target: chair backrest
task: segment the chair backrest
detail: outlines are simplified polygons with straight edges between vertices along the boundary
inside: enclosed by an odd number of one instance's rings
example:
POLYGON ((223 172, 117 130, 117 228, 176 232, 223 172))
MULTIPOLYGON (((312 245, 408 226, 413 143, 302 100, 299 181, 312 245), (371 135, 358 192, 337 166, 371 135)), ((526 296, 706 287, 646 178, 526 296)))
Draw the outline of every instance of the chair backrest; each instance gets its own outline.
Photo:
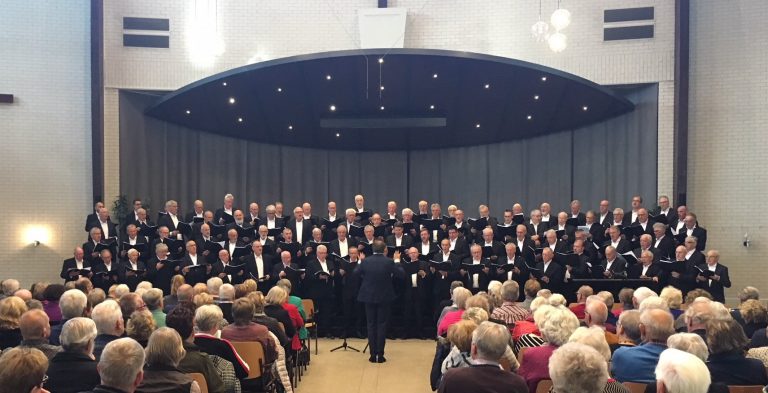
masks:
POLYGON ((247 379, 258 378, 262 376, 262 370, 266 360, 264 350, 260 342, 254 341, 250 341, 246 342, 230 342, 242 359, 249 365, 249 373, 247 379))
POLYGON ((309 320, 313 320, 315 311, 314 303, 312 299, 302 299, 302 305, 306 314, 306 318, 309 320))
POLYGON ((550 379, 543 379, 538 382, 536 389, 536 393, 548 393, 551 389, 553 385, 552 380, 550 379))
POLYGON ((207 381, 206 380, 204 375, 200 373, 190 373, 186 374, 193 378, 193 380, 197 382, 200 388, 200 392, 203 393, 208 393, 207 381))
POLYGON ((729 385, 728 388, 730 393, 762 393, 763 389, 763 386, 757 385, 729 385))
POLYGON ((630 390, 631 393, 644 393, 647 386, 648 385, 644 383, 632 382, 624 382, 623 384, 626 388, 630 390))

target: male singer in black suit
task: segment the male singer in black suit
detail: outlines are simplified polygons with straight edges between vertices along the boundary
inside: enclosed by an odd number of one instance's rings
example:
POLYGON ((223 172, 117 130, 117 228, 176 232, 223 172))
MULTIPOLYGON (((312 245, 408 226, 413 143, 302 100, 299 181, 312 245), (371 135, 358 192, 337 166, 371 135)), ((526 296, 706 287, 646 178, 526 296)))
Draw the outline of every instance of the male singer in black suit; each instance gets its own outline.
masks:
POLYGON ((125 261, 121 263, 123 282, 127 285, 131 291, 135 291, 138 284, 140 282, 146 277, 147 271, 145 263, 139 259, 139 252, 134 249, 129 249, 126 255, 127 257, 125 261))
POLYGON ((549 247, 545 247, 542 251, 542 262, 539 262, 536 267, 540 273, 541 277, 538 279, 541 285, 542 289, 548 289, 553 293, 561 293, 561 289, 563 288, 564 272, 562 267, 558 263, 554 261, 554 252, 549 247))
POLYGON ((699 274, 696 277, 697 286, 706 290, 712 295, 714 300, 723 303, 725 302, 724 292, 724 288, 731 288, 731 282, 729 278, 728 269, 726 266, 719 264, 720 251, 714 250, 710 250, 707 254, 707 260, 706 264, 702 264, 697 266, 699 274), (708 278, 702 274, 708 271, 715 273, 708 278))
POLYGON ((385 362, 384 352, 387 326, 391 303, 396 297, 393 285, 393 277, 402 280, 405 276, 402 267, 384 254, 386 247, 383 241, 376 240, 372 246, 373 254, 355 269, 354 275, 360 277, 361 283, 357 301, 365 303, 368 332, 368 342, 371 355, 368 361, 380 363, 385 362))
POLYGON ((335 306, 334 293, 334 280, 336 268, 335 263, 327 257, 328 253, 326 245, 319 245, 316 251, 316 258, 308 263, 306 267, 307 273, 305 282, 307 287, 305 294, 314 301, 318 312, 318 336, 325 336, 330 329, 334 319, 335 306))
POLYGON ((632 250, 630 242, 621 236, 621 230, 619 226, 615 225, 610 227, 608 231, 609 235, 609 239, 602 246, 611 246, 616 249, 619 254, 623 254, 632 250))
POLYGON ((392 230, 392 235, 388 236, 386 240, 386 245, 393 247, 402 247, 406 250, 410 248, 413 244, 411 237, 403 233, 403 227, 401 223, 395 223, 392 230))
POLYGON ((263 293, 268 293, 269 289, 273 286, 276 281, 272 279, 273 265, 273 261, 272 257, 263 253, 263 247, 261 243, 256 241, 251 244, 252 252, 245 256, 243 261, 245 264, 246 270, 251 276, 257 280, 257 289, 263 293))
POLYGON ((162 227, 163 226, 167 227, 170 233, 170 237, 175 239, 179 239, 180 232, 178 226, 180 219, 178 216, 178 206, 177 202, 173 200, 168 200, 165 205, 165 213, 160 213, 158 220, 158 226, 162 227))
POLYGON ((667 225, 660 223, 655 223, 653 226, 654 235, 653 246, 658 252, 657 258, 660 260, 674 260, 676 244, 674 238, 671 236, 667 235, 667 225))
POLYGON ((349 236, 347 229, 345 225, 340 225, 335 229, 336 234, 336 238, 330 242, 329 246, 329 252, 338 255, 342 257, 347 257, 350 247, 356 247, 357 243, 354 239, 349 236))
POLYGON ((473 294, 486 290, 491 279, 490 265, 491 261, 487 258, 482 257, 483 247, 478 244, 473 244, 470 248, 470 257, 463 260, 459 270, 465 288, 470 289, 473 294), (464 265, 483 265, 482 271, 478 273, 473 274, 467 271, 464 267, 464 265))
POLYGON ((403 338, 415 337, 424 339, 422 326, 424 305, 429 297, 429 292, 431 289, 431 281, 432 275, 427 273, 429 269, 429 263, 419 259, 419 250, 415 247, 410 247, 402 257, 402 266, 406 276, 403 282, 403 294, 402 298, 403 306, 403 330, 402 334, 403 338))
POLYGON ((201 219, 205 219, 204 215, 205 211, 204 208, 204 204, 202 200, 195 200, 193 203, 193 210, 185 215, 184 222, 191 223, 193 222, 195 218, 201 219))
POLYGON ((626 278, 627 274, 627 262, 617 251, 612 245, 605 248, 605 259, 602 264, 604 278, 612 279, 615 278, 626 278))
POLYGON ((482 230, 482 238, 477 244, 481 246, 483 250, 484 257, 489 259, 491 263, 496 263, 498 259, 502 258, 505 254, 504 243, 494 239, 494 233, 492 229, 488 227, 482 230), (488 247, 490 251, 486 251, 485 247, 488 247))
POLYGON ((74 249, 73 258, 68 259, 64 260, 60 277, 65 280, 65 282, 71 281, 75 281, 80 277, 80 273, 74 271, 71 273, 67 273, 71 269, 83 269, 91 267, 91 263, 84 259, 84 252, 81 247, 77 247, 74 249))
MULTIPOLYGON (((495 273, 495 279, 501 282, 512 280, 516 281, 518 285, 522 284, 524 285, 529 276, 529 271, 527 267, 525 258, 517 255, 517 249, 516 242, 510 242, 505 245, 505 254, 502 259, 496 262, 497 265, 512 265, 509 271, 498 267, 495 273)), ((521 223, 519 226, 524 227, 521 223)))
POLYGON ((95 219, 90 221, 87 226, 87 231, 91 232, 89 231, 95 227, 100 228, 102 232, 102 239, 116 238, 118 237, 117 226, 112 222, 110 217, 109 212, 106 208, 102 207, 98 211, 97 215, 95 219))
POLYGON ((639 259, 639 263, 630 266, 628 270, 628 278, 633 279, 646 279, 650 280, 649 285, 644 285, 654 290, 659 290, 659 282, 661 278, 661 269, 659 265, 653 261, 655 258, 652 252, 648 250, 642 251, 639 259))
POLYGON ((432 256, 431 260, 439 262, 450 262, 453 267, 449 270, 437 270, 434 266, 430 266, 430 271, 433 275, 432 284, 433 296, 433 308, 435 321, 437 321, 441 308, 439 306, 442 301, 450 299, 450 289, 451 283, 454 279, 458 280, 459 276, 458 269, 462 259, 456 254, 450 250, 450 239, 443 239, 440 244, 440 250, 432 256))
POLYGON ((220 225, 227 224, 231 223, 234 219, 234 211, 237 210, 234 206, 234 196, 231 194, 226 194, 224 198, 223 207, 217 209, 214 214, 214 223, 220 225))
POLYGON ((571 214, 567 217, 577 220, 576 221, 577 226, 584 226, 586 223, 586 218, 585 214, 581 210, 581 202, 578 200, 573 200, 570 205, 571 214))
POLYGON ((181 269, 181 273, 185 278, 185 283, 193 286, 198 283, 206 283, 208 276, 211 271, 212 265, 208 264, 205 257, 198 253, 197 244, 193 239, 186 242, 186 252, 180 264, 181 269))
MULTIPOLYGON (((460 261, 469 255, 469 251, 468 240, 463 237, 459 236, 459 233, 455 227, 452 226, 448 228, 448 236, 450 251, 457 256, 460 261)), ((442 244, 442 240, 440 243, 442 244)))
POLYGON ((92 270, 93 274, 93 279, 92 279, 94 287, 101 288, 107 294, 111 285, 118 284, 123 282, 122 269, 119 263, 113 261, 111 252, 105 249, 100 252, 101 261, 95 264, 92 270))
POLYGON ((597 222, 602 226, 606 228, 610 227, 614 221, 613 214, 610 208, 610 202, 607 200, 601 200, 599 207, 599 212, 597 218, 597 222))
POLYGON ((125 231, 126 226, 129 224, 139 220, 138 210, 142 208, 142 203, 141 199, 133 199, 133 210, 125 215, 120 223, 121 229, 123 231, 125 231))
POLYGON ((304 219, 304 213, 302 207, 295 207, 293 211, 294 216, 287 223, 286 228, 290 228, 293 234, 293 237, 295 241, 302 245, 312 239, 313 221, 304 219))
POLYGON ((94 204, 94 212, 90 214, 86 217, 85 226, 85 231, 90 233, 90 230, 95 224, 92 223, 98 223, 99 219, 98 218, 98 213, 100 209, 105 207, 104 202, 99 201, 94 204))

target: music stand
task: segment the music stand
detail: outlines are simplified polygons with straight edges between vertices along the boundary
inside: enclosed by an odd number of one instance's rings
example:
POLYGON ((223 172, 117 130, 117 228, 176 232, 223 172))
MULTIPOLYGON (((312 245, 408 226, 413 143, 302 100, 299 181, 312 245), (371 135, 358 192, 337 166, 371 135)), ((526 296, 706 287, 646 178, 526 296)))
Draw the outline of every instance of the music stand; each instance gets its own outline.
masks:
MULTIPOLYGON (((342 349, 345 351, 349 349, 349 350, 357 352, 361 351, 353 347, 347 343, 347 339, 345 336, 341 345, 337 347, 330 350, 330 352, 333 352, 342 349)), ((366 347, 367 349, 367 344, 366 347)))

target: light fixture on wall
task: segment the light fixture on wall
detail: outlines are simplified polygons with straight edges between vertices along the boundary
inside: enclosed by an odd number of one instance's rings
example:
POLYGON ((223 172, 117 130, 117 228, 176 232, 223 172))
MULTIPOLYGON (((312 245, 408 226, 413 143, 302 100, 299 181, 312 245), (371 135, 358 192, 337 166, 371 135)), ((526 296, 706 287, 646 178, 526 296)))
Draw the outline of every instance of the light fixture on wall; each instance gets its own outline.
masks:
POLYGON ((559 53, 566 49, 567 45, 567 38, 565 34, 558 32, 557 33, 550 35, 547 41, 550 49, 554 52, 559 53))
POLYGON ((547 39, 548 34, 549 30, 549 24, 542 20, 541 10, 542 8, 542 0, 539 0, 539 17, 537 22, 531 27, 531 31, 532 35, 537 42, 542 42, 547 39))
POLYGON ((550 22, 554 29, 558 32, 566 28, 570 25, 571 21, 571 13, 566 9, 562 8, 560 4, 560 0, 558 0, 557 9, 553 13, 550 18, 550 22))
POLYGON ((23 238, 25 244, 30 244, 36 247, 42 244, 47 244, 50 238, 50 231, 47 227, 38 225, 33 225, 25 228, 23 238))

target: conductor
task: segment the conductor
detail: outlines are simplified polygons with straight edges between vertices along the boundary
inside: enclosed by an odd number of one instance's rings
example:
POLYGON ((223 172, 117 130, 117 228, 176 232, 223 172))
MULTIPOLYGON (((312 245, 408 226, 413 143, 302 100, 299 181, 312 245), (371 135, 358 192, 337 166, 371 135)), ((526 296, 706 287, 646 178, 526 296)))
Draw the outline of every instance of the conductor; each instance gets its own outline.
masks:
POLYGON ((384 242, 380 240, 375 240, 372 245, 373 255, 366 258, 355 270, 353 274, 358 277, 361 284, 358 295, 357 300, 365 304, 368 333, 368 343, 371 355, 369 361, 373 363, 385 363, 384 353, 387 325, 390 313, 390 303, 396 298, 392 282, 393 275, 402 280, 405 276, 402 267, 384 254, 386 247, 384 242))

